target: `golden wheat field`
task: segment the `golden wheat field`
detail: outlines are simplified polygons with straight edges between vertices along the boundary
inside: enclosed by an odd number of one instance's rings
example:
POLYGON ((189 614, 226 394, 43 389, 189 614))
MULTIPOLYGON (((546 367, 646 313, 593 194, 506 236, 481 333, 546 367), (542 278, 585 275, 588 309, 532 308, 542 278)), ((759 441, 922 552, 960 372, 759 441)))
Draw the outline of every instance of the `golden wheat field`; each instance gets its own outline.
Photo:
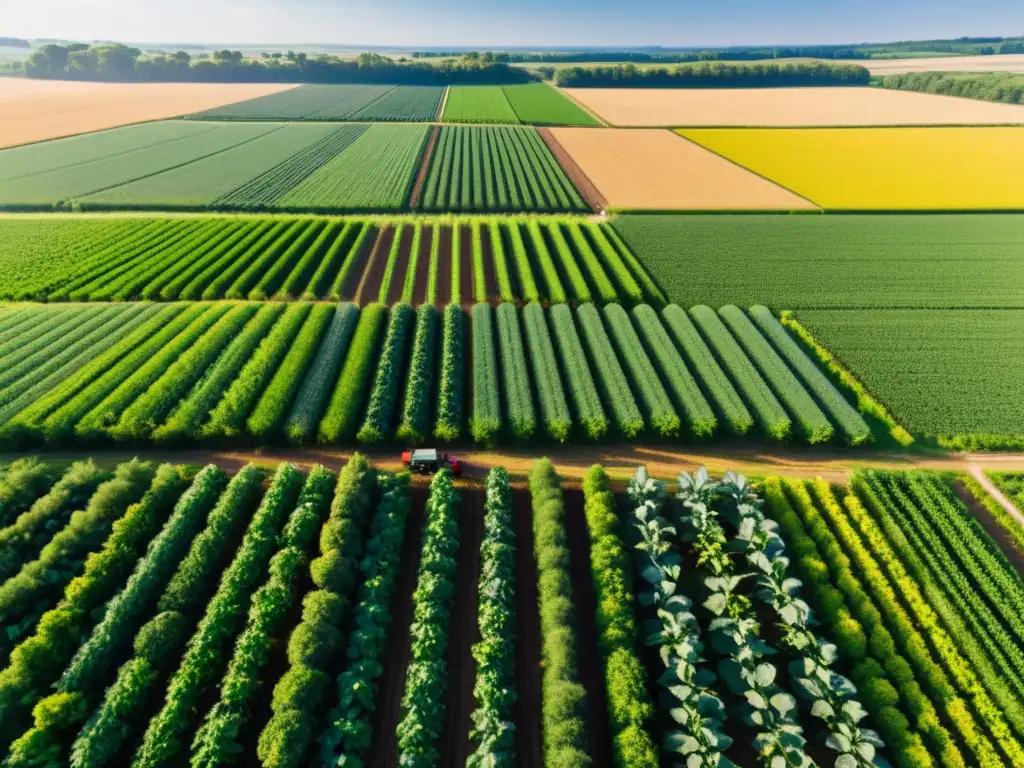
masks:
POLYGON ((1024 210, 1024 127, 981 127, 973 128, 741 129, 685 129, 678 133, 732 161, 791 190, 826 209, 849 210, 1024 210))

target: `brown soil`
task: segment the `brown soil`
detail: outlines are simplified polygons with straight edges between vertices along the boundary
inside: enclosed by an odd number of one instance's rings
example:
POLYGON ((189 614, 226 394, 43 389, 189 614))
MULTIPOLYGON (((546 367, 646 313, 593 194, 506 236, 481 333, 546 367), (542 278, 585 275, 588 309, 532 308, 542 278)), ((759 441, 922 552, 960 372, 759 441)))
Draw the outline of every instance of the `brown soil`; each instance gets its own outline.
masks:
POLYGON ((413 615, 413 596, 417 585, 425 507, 429 492, 427 485, 413 485, 412 508, 407 524, 401 562, 401 571, 395 585, 395 593, 392 605, 392 622, 388 632, 387 649, 381 660, 385 670, 378 681, 377 703, 373 718, 373 736, 364 764, 368 768, 394 768, 398 763, 397 727, 403 717, 401 702, 404 692, 406 671, 411 658, 411 643, 410 626, 413 615))
POLYGON ((373 229, 364 240, 358 252, 351 255, 354 260, 353 266, 346 280, 345 284, 341 286, 340 297, 342 301, 354 301, 369 259, 379 235, 375 225, 371 225, 373 229))
POLYGON ((482 233, 482 252, 485 276, 484 274, 486 293, 487 297, 493 306, 497 306, 500 302, 499 292, 493 255, 493 247, 491 237, 490 227, 485 227, 482 233))
POLYGON ((549 128, 536 128, 539 134, 578 191, 586 202, 596 211, 602 211, 607 207, 608 202, 587 175, 560 143, 549 128))
POLYGON ((543 763, 542 757, 541 714, 542 702, 541 685, 542 667, 540 647, 541 639, 538 606, 538 577, 533 551, 532 512, 529 491, 519 489, 515 494, 516 542, 517 550, 516 585, 516 683, 518 698, 514 714, 516 729, 516 743, 519 765, 529 768, 540 768, 543 763))
POLYGON ((580 680, 586 691, 586 724, 593 764, 597 768, 610 767, 612 751, 611 729, 607 716, 607 701, 602 663, 598 651, 598 637, 596 625, 596 602, 591 579, 589 534, 585 517, 583 492, 578 488, 563 488, 565 500, 565 522, 571 558, 571 577, 577 625, 577 660, 580 680))
POLYGON ((448 686, 444 726, 441 737, 440 749, 441 757, 439 765, 449 768, 464 768, 472 747, 470 742, 471 716, 476 704, 473 692, 477 667, 471 653, 472 645, 479 640, 478 615, 479 594, 480 550, 484 532, 485 489, 478 487, 462 489, 459 516, 459 547, 455 594, 447 657, 448 675, 448 686))
POLYGON ((413 295, 413 303, 415 307, 425 303, 429 279, 429 264, 433 234, 433 225, 423 225, 419 253, 417 261, 417 272, 415 276, 413 295))
POLYGON ((395 232, 394 227, 386 227, 378 232, 374 246, 369 258, 356 294, 355 302, 361 306, 378 301, 383 277, 386 270, 387 260, 395 232))
POLYGON ((470 226, 461 226, 460 231, 460 280, 461 302, 464 308, 469 309, 475 303, 475 294, 473 264, 473 253, 472 232, 470 226))
POLYGON ((411 258, 411 249, 413 230, 411 226, 403 227, 397 258, 388 288, 387 302, 389 306, 400 302, 403 296, 405 281, 411 258))
POLYGON ((112 128, 128 124, 166 119, 279 92, 297 86, 272 84, 108 83, 50 80, 3 76, 0 80, 0 148, 8 147, 112 128))
POLYGON ((431 161, 440 129, 440 126, 434 126, 431 131, 426 148, 421 159, 421 165, 412 189, 409 206, 411 210, 416 210, 419 204, 423 189, 425 185, 431 161))
POLYGON ((986 508, 970 491, 961 481, 956 481, 952 484, 954 490, 996 544, 1007 559, 1020 574, 1024 577, 1024 556, 1016 547, 1014 541, 1007 531, 995 520, 986 508))
POLYGON ((442 226, 440 234, 437 275, 437 288, 436 305, 439 309, 444 307, 451 301, 451 252, 452 230, 450 226, 442 226))

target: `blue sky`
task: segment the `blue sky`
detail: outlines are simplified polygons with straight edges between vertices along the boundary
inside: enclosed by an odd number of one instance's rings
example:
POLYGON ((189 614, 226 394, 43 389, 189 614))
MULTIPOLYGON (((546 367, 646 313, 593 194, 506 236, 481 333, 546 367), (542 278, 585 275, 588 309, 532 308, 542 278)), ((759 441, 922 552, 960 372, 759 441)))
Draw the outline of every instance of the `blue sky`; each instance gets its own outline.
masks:
POLYGON ((67 0, 0 0, 0 35, 163 42, 282 43, 320 42, 407 46, 602 45, 720 46, 725 45, 834 43, 962 36, 1024 34, 1024 1, 1015 0, 861 0, 842 2, 831 0, 639 0, 375 0, 67 0))

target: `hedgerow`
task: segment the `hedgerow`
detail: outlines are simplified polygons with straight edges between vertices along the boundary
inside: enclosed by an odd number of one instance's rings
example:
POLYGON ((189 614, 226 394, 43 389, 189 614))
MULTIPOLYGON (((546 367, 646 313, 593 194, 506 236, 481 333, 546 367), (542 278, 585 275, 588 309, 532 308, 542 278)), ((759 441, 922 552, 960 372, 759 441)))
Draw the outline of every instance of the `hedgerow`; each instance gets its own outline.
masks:
POLYGON ((405 375, 405 367, 410 334, 416 314, 408 304, 400 303, 391 308, 390 317, 366 411, 365 421, 356 436, 359 441, 365 443, 379 442, 391 436, 393 432, 394 413, 405 375))
POLYGON ((493 310, 489 304, 480 303, 473 306, 471 323, 472 333, 473 388, 473 409, 470 421, 470 431, 475 442, 488 443, 493 441, 502 426, 500 397, 499 392, 497 355, 495 348, 495 334, 493 324, 493 310))
POLYGON ((404 766, 435 766, 440 758, 438 745, 444 722, 444 705, 447 675, 446 653, 454 603, 456 559, 459 543, 458 504, 459 496, 453 485, 451 469, 443 468, 433 478, 426 506, 424 528, 417 586, 413 599, 413 619, 409 630, 412 638, 411 654, 402 701, 403 717, 396 729, 399 763, 404 766))
MULTIPOLYGON (((411 503, 408 473, 389 479, 382 488, 383 495, 371 522, 369 539, 366 545, 367 556, 360 561, 359 568, 362 581, 354 614, 353 631, 347 644, 345 669, 337 679, 338 702, 328 715, 326 729, 318 742, 319 762, 327 765, 340 763, 359 765, 371 742, 373 730, 372 721, 378 678, 383 670, 381 662, 386 649, 391 618, 391 606, 397 582, 407 519, 411 503)), ((298 732, 312 730, 308 722, 294 717, 284 726, 298 732)), ((264 752, 261 756, 265 763, 274 766, 293 766, 294 763, 269 761, 264 752)), ((294 696, 302 694, 297 684, 294 696)))
POLYGON ((354 437, 369 389, 369 382, 377 355, 378 344, 388 313, 387 307, 381 304, 370 304, 361 310, 359 320, 345 362, 318 429, 318 443, 334 443, 354 437))
POLYGON ((299 768, 312 740, 312 720, 324 697, 329 661, 341 651, 343 622, 353 593, 360 560, 363 554, 364 533, 377 478, 364 456, 355 453, 340 474, 328 518, 320 535, 319 556, 310 563, 310 572, 315 588, 304 597, 301 623, 292 631, 288 647, 288 669, 275 686, 271 703, 272 715, 259 737, 258 754, 264 768, 299 768), (301 722, 305 727, 292 727, 301 722))
POLYGON ((551 306, 549 312, 564 377, 567 382, 575 417, 587 438, 598 441, 608 433, 609 424, 581 342, 578 336, 570 307, 564 304, 551 306))
POLYGON ((302 477, 293 464, 281 464, 230 565, 223 574, 215 594, 206 607, 204 616, 188 643, 177 670, 170 680, 163 706, 150 722, 133 762, 137 768, 156 768, 175 758, 185 747, 184 741, 192 725, 198 697, 204 687, 212 683, 223 668, 229 645, 240 628, 245 610, 258 581, 265 572, 278 544, 278 535, 288 510, 293 506, 302 484, 302 477))
POLYGON ((632 591, 627 550, 618 533, 620 526, 610 479, 602 467, 595 464, 583 479, 584 509, 590 541, 590 573, 597 605, 596 616, 599 649, 604 670, 609 721, 612 726, 615 763, 622 768, 652 766, 658 763, 658 752, 647 729, 655 711, 647 691, 646 674, 636 651, 639 640, 633 608, 635 597, 632 591))
POLYGON ((541 639, 542 675, 541 716, 544 760, 546 765, 587 767, 592 764, 585 723, 586 693, 580 681, 577 665, 578 640, 570 570, 570 553, 564 519, 565 509, 558 478, 550 461, 541 458, 528 476, 533 514, 534 556, 538 569, 538 591, 541 639))
POLYGON ((335 474, 318 464, 310 471, 296 505, 285 526, 279 550, 270 561, 267 581, 253 594, 246 627, 236 641, 232 657, 220 685, 220 697, 207 714, 192 743, 190 763, 193 768, 224 765, 237 761, 243 750, 240 738, 252 706, 252 700, 259 686, 260 674, 267 662, 273 640, 292 606, 298 573, 305 562, 305 554, 317 534, 321 521, 330 504, 331 493, 335 483, 335 474))
POLYGON ((437 407, 437 416, 433 432, 436 438, 443 441, 455 441, 461 436, 465 420, 464 415, 464 384, 466 363, 465 356, 466 347, 465 332, 466 314, 458 304, 449 304, 444 311, 439 385, 437 407))
POLYGON ((242 430, 246 420, 292 345, 293 340, 312 310, 312 304, 293 304, 287 308, 274 325, 269 334, 261 340, 256 350, 214 408, 207 422, 201 427, 200 434, 204 437, 226 437, 238 435, 242 430))
POLYGON ((297 443, 307 442, 313 438, 324 410, 336 383, 359 319, 359 308, 353 303, 342 303, 337 308, 320 344, 315 357, 306 373, 285 426, 285 433, 290 441, 297 443))
POLYGON ((467 759, 467 768, 510 768, 516 764, 515 728, 512 722, 517 693, 515 687, 516 587, 516 536, 512 492, 507 471, 497 466, 489 471, 487 481, 483 540, 481 546, 478 622, 481 638, 472 648, 472 655, 476 663, 476 678, 473 691, 477 706, 471 717, 473 724, 471 738, 477 747, 467 759))
POLYGON ((302 377, 320 344, 325 330, 336 308, 328 304, 319 304, 314 306, 247 420, 245 424, 250 435, 262 440, 273 438, 280 433, 295 401, 296 394, 302 382, 302 377))
POLYGON ((429 434, 436 368, 439 313, 431 304, 424 304, 418 308, 400 422, 396 434, 397 439, 407 442, 422 443, 429 434))

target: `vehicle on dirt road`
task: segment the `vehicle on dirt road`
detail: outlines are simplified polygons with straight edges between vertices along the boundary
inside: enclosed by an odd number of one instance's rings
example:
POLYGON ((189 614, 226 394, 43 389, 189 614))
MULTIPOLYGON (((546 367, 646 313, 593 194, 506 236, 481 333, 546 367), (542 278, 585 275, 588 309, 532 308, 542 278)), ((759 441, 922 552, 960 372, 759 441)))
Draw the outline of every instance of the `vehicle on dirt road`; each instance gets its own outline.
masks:
POLYGON ((452 457, 446 453, 440 453, 435 449, 416 449, 402 453, 402 462, 410 471, 421 474, 433 474, 444 467, 448 466, 456 477, 462 476, 463 464, 459 459, 452 457))

